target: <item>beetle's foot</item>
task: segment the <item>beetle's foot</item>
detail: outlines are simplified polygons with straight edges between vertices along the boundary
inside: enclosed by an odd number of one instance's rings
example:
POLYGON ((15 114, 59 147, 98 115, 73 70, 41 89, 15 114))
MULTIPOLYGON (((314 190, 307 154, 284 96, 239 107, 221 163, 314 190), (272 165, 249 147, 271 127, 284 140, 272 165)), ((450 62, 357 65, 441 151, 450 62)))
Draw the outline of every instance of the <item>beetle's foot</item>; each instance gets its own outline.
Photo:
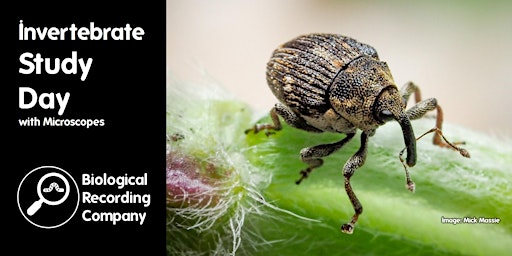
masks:
POLYGON ((255 127, 247 129, 243 132, 246 134, 248 134, 252 131, 255 133, 257 133, 255 127))
POLYGON ((257 124, 252 128, 247 129, 243 132, 246 134, 250 134, 248 133, 252 132, 255 134, 256 134, 260 131, 258 127, 258 124, 257 124))
POLYGON ((276 133, 272 131, 268 131, 268 129, 265 133, 265 134, 268 138, 271 134, 272 135, 276 133))
POLYGON ((352 234, 354 229, 354 224, 350 223, 346 223, 341 226, 341 231, 344 233, 348 234, 352 234))
POLYGON ((302 175, 299 180, 298 179, 295 183, 298 185, 306 178, 307 178, 312 169, 310 168, 306 168, 308 169, 302 170, 300 172, 301 176, 302 175))
POLYGON ((246 134, 250 134, 248 133, 252 132, 256 135, 259 131, 266 130, 265 133, 265 134, 267 137, 276 133, 273 131, 277 130, 274 125, 270 124, 257 124, 252 128, 247 129, 243 132, 246 134))

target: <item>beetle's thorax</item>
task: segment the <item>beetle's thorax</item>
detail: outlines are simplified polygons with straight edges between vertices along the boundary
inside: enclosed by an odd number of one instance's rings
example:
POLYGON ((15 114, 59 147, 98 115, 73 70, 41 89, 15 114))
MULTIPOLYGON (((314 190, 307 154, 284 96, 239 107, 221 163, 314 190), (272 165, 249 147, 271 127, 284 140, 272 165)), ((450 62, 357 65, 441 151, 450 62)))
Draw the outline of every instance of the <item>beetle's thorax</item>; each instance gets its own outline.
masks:
POLYGON ((329 89, 330 93, 329 99, 333 109, 344 118, 350 122, 356 127, 364 131, 371 131, 375 129, 384 122, 375 118, 374 111, 375 104, 382 92, 389 89, 397 89, 392 76, 386 63, 372 57, 366 56, 362 56, 349 63, 346 68, 338 73, 329 89))

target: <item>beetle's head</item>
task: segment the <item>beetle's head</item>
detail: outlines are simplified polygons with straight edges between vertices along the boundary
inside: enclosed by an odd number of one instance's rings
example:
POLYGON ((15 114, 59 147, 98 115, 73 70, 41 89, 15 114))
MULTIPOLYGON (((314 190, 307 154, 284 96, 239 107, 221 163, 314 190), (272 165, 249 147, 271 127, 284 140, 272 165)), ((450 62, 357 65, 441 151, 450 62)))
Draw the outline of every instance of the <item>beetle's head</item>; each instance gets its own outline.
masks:
POLYGON ((404 111, 405 106, 386 63, 369 56, 363 56, 353 60, 336 76, 330 89, 330 98, 331 105, 335 111, 346 119, 356 127, 364 131, 374 130, 379 126, 390 120, 396 120, 401 126, 407 151, 407 165, 412 166, 416 164, 416 142, 413 130, 409 120, 404 111))
POLYGON ((416 162, 416 139, 409 119, 406 114, 405 115, 403 100, 398 90, 394 87, 390 86, 382 90, 374 104, 374 111, 373 109, 374 118, 382 124, 391 120, 396 120, 400 124, 404 138, 405 145, 407 149, 407 165, 413 167, 416 162))

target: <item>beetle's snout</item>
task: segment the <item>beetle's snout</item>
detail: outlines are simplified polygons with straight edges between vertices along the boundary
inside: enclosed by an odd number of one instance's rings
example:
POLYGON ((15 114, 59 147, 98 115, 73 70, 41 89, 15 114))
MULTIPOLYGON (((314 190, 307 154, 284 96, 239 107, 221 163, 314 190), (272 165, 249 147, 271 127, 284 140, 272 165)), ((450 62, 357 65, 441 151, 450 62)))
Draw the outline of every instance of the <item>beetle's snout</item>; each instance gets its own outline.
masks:
POLYGON ((401 127, 404 138, 405 145, 407 149, 407 155, 406 162, 409 167, 415 166, 416 162, 416 141, 415 137, 410 121, 404 113, 396 118, 401 127))
POLYGON ((375 119, 381 123, 385 123, 387 121, 395 119, 401 126, 405 145, 407 149, 407 156, 406 161, 407 165, 411 167, 415 165, 416 161, 416 141, 414 133, 409 119, 405 113, 404 110, 405 107, 402 101, 402 97, 400 95, 398 91, 395 87, 388 87, 387 89, 382 91, 378 98, 374 107, 374 115, 375 119))

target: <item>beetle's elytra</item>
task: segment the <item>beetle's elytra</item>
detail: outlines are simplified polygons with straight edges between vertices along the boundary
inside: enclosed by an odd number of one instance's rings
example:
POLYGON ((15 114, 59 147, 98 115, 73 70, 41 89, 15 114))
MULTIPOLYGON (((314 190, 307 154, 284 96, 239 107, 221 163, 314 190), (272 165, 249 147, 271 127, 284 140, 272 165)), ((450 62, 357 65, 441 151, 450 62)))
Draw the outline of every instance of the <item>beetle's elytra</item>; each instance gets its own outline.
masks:
POLYGON ((408 189, 414 191, 414 185, 406 168, 416 165, 416 139, 410 121, 422 117, 426 112, 437 109, 436 127, 428 132, 435 132, 433 143, 443 147, 449 147, 458 151, 465 157, 470 157, 468 152, 447 141, 441 133, 442 119, 442 111, 435 98, 430 98, 422 101, 418 87, 410 81, 399 90, 393 80, 390 70, 385 62, 380 61, 376 50, 369 45, 357 41, 349 37, 333 34, 310 34, 295 38, 276 49, 267 65, 267 84, 279 101, 271 111, 272 124, 258 124, 245 132, 267 130, 267 134, 281 129, 280 116, 292 127, 312 132, 330 132, 347 134, 345 138, 337 142, 305 148, 300 151, 301 160, 309 166, 300 172, 301 178, 295 182, 298 184, 309 175, 314 168, 320 167, 323 163, 322 158, 331 154, 338 150, 355 136, 357 129, 362 130, 360 148, 345 164, 343 168, 345 190, 353 206, 355 213, 350 222, 342 225, 341 230, 345 233, 351 234, 363 208, 351 187, 350 178, 356 170, 365 163, 368 137, 373 136, 379 126, 391 120, 395 120, 401 125, 407 154, 405 168, 408 189), (406 110, 407 101, 414 92, 416 105, 406 110))

